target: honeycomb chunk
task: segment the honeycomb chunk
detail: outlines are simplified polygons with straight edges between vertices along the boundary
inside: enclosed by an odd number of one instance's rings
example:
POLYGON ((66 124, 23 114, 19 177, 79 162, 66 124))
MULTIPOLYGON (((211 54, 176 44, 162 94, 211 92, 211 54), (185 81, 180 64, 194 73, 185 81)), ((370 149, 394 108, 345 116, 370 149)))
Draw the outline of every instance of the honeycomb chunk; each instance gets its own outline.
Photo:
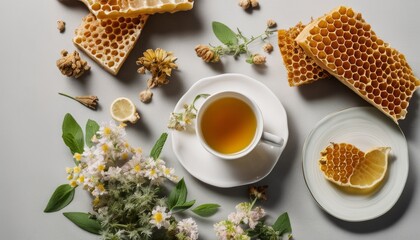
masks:
POLYGON ((415 77, 403 54, 391 47, 377 36, 369 24, 365 22, 360 13, 356 13, 352 8, 341 6, 313 22, 303 29, 296 39, 298 43, 304 50, 318 65, 326 70, 364 99, 383 112, 398 124, 398 120, 405 119, 410 100, 414 92, 420 85, 420 80, 415 77))
POLYGON ((126 17, 135 17, 146 14, 151 15, 151 14, 168 12, 173 13, 179 11, 184 11, 189 10, 193 8, 194 0, 79 0, 84 3, 95 16, 99 19, 109 18, 126 17))
POLYGON ((365 153, 352 144, 344 143, 332 143, 321 152, 321 158, 319 161, 320 170, 324 173, 325 178, 332 182, 341 186, 351 187, 361 189, 368 189, 373 187, 384 178, 387 168, 387 159, 390 148, 388 147, 384 147, 376 148, 366 153, 365 153))
POLYGON ((99 20, 91 13, 82 19, 82 23, 75 31, 76 36, 73 38, 73 42, 104 68, 112 74, 116 75, 137 41, 148 17, 147 15, 143 15, 133 18, 127 18, 121 17, 114 19, 109 19, 99 20))
POLYGON ((316 80, 326 78, 330 76, 328 72, 319 67, 312 58, 305 54, 304 50, 298 45, 295 39, 299 34, 305 27, 302 23, 298 23, 297 25, 287 30, 282 29, 278 31, 278 43, 281 54, 283 58, 283 61, 288 73, 288 81, 290 86, 297 86, 310 83, 316 80))

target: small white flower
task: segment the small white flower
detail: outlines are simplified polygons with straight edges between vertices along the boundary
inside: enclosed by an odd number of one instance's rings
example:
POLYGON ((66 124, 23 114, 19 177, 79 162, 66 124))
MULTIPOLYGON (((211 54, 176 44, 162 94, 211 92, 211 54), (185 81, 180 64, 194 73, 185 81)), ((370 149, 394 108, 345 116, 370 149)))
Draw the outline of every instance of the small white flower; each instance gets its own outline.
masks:
MULTIPOLYGON (((226 220, 224 220, 214 225, 214 229, 219 240, 226 240, 239 239, 243 239, 243 237, 248 237, 242 233, 245 231, 238 225, 233 223, 233 222, 226 220)), ((249 236, 248 239, 250 239, 249 236)))
POLYGON ((169 227, 170 224, 168 220, 171 216, 171 214, 170 212, 166 212, 166 207, 158 206, 157 206, 153 209, 152 214, 152 216, 150 222, 151 223, 154 225, 159 229, 162 227, 166 228, 169 227))
POLYGON ((186 218, 188 219, 183 219, 182 221, 178 222, 177 227, 178 232, 182 233, 186 238, 186 240, 194 240, 198 239, 199 235, 198 231, 198 227, 195 221, 191 218, 186 218))
POLYGON ((107 171, 103 174, 105 180, 114 179, 116 179, 120 177, 121 175, 122 169, 119 167, 109 167, 107 171))
POLYGON ((249 227, 252 229, 254 229, 260 219, 265 216, 265 210, 260 207, 256 207, 256 208, 250 211, 247 216, 248 218, 249 223, 249 227))

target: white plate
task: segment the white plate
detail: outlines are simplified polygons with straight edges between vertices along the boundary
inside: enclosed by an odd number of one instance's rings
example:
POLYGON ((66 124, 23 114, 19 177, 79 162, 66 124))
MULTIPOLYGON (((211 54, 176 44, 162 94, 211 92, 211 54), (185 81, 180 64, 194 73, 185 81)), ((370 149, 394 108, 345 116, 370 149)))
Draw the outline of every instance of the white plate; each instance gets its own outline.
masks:
MULTIPOLYGON (((174 110, 176 113, 182 111, 183 104, 192 102, 196 95, 205 93, 210 94, 222 91, 235 91, 243 94, 254 100, 261 110, 264 120, 264 130, 281 137, 285 140, 282 147, 276 147, 260 142, 254 150, 248 155, 242 158, 234 160, 225 160, 217 158, 206 151, 197 138, 195 131, 195 122, 189 131, 172 131, 172 144, 173 150, 177 158, 184 168, 192 175, 198 179, 206 183, 214 186, 226 188, 249 184, 260 180, 269 174, 277 162, 287 143, 288 137, 288 129, 286 112, 283 106, 276 96, 264 85, 261 82, 244 75, 238 74, 225 74, 217 76, 201 79, 192 86, 179 101, 174 110)), ((201 105, 202 101, 197 101, 197 107, 201 105)))
POLYGON ((398 200, 404 188, 407 178, 409 165, 407 145, 406 139, 398 126, 384 115, 374 108, 368 107, 357 107, 334 113, 329 115, 319 122, 315 128, 309 135, 306 140, 303 149, 303 171, 306 183, 313 197, 325 211, 340 219, 348 221, 363 221, 372 219, 380 216, 387 212, 398 200), (318 166, 318 161, 320 157, 320 152, 331 142, 345 142, 353 144, 363 151, 367 151, 375 147, 386 146, 391 147, 387 176, 381 186, 375 191, 366 195, 354 194, 346 193, 334 186, 334 184, 325 179, 318 166))

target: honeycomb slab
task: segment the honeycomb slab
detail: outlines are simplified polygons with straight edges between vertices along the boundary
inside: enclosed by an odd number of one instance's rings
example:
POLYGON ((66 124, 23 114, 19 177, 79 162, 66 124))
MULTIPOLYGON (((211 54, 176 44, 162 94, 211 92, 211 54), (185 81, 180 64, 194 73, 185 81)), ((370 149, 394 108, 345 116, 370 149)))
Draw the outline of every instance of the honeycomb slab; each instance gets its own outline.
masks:
POLYGON ((384 147, 376 148, 366 153, 365 153, 352 144, 344 143, 333 143, 325 148, 321 153, 321 158, 319 161, 320 170, 324 173, 325 178, 334 183, 343 186, 364 189, 368 189, 374 187, 384 178, 387 168, 387 160, 390 149, 389 147, 384 147))
POLYGON ((317 80, 326 78, 330 76, 328 72, 319 67, 314 60, 305 54, 304 50, 299 46, 295 40, 298 35, 305 28, 305 24, 299 23, 297 25, 287 30, 282 29, 278 31, 278 43, 281 54, 283 58, 283 61, 288 73, 288 82, 290 86, 298 86, 316 81, 317 80))
POLYGON ((129 54, 137 41, 144 26, 147 20, 147 14, 132 18, 127 18, 121 17, 113 19, 98 19, 91 13, 82 19, 82 23, 75 31, 76 36, 73 38, 73 42, 104 68, 112 74, 116 75, 129 54))
POLYGON ((84 3, 97 18, 102 19, 106 18, 127 17, 136 17, 140 15, 170 12, 173 13, 179 11, 184 11, 189 10, 193 8, 194 0, 79 0, 84 3))
POLYGON ((391 47, 376 35, 369 24, 363 19, 361 14, 356 12, 351 8, 341 6, 322 17, 314 21, 303 29, 296 39, 297 42, 312 59, 321 67, 330 73, 360 96, 383 112, 397 123, 406 116, 410 100, 414 92, 420 85, 420 80, 415 77, 403 54, 391 47))

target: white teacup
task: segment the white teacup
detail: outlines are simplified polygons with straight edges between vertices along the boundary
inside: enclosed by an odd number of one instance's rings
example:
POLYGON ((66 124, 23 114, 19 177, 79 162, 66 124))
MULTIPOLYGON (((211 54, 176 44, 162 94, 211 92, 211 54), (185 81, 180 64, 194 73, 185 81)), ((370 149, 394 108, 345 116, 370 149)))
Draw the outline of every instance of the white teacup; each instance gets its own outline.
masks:
MULTIPOLYGON (((220 158, 231 160, 243 157, 250 153, 257 145, 261 140, 274 146, 281 146, 284 144, 284 140, 280 137, 264 131, 264 120, 261 111, 254 101, 240 93, 231 91, 225 91, 213 94, 206 99, 198 110, 197 119, 196 133, 203 147, 210 153, 220 158), (203 132, 203 125, 206 125, 210 120, 205 119, 206 123, 203 123, 203 118, 210 118, 207 116, 212 114, 219 105, 228 105, 230 104, 222 101, 228 99, 230 102, 238 100, 241 102, 238 106, 238 108, 242 108, 249 112, 249 109, 255 118, 249 121, 255 124, 250 125, 251 127, 242 129, 240 128, 243 124, 238 122, 238 126, 234 126, 234 128, 238 127, 240 129, 234 130, 240 133, 245 132, 250 139, 249 143, 237 151, 233 152, 225 153, 216 149, 209 144, 209 140, 211 142, 215 142, 214 139, 210 140, 210 135, 214 135, 213 132, 209 134, 210 131, 216 131, 223 134, 226 129, 218 125, 212 129, 205 129, 203 132), (216 106, 215 104, 220 104, 216 106)), ((240 121, 242 122, 240 118, 234 118, 233 113, 227 112, 225 121, 240 121)), ((219 142, 229 141, 229 138, 225 138, 219 142)), ((233 109, 223 109, 227 111, 233 109)))

